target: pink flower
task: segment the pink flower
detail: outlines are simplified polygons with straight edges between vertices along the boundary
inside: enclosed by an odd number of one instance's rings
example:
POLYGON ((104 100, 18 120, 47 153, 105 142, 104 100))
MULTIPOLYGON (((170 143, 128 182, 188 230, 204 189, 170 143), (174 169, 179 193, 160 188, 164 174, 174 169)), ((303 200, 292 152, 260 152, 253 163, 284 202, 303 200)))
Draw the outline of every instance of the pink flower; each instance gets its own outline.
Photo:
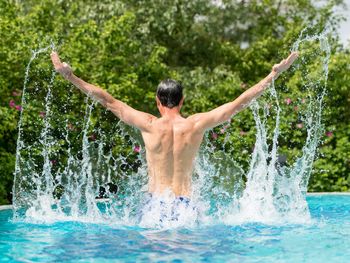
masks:
POLYGON ((214 132, 213 132, 211 136, 212 138, 212 139, 216 140, 218 138, 218 134, 214 132))
POLYGON ((295 106, 294 109, 296 111, 298 111, 298 106, 295 106))
POLYGON ((21 111, 22 111, 22 106, 20 105, 16 105, 15 108, 16 110, 21 111))
POLYGON ((241 137, 242 136, 243 136, 247 134, 247 132, 244 132, 242 129, 240 132, 241 137))
POLYGON ((301 101, 303 104, 307 101, 303 98, 301 101))
POLYGON ((43 111, 39 112, 39 116, 43 118, 45 117, 45 112, 41 112, 43 111))
POLYGON ((242 82, 240 85, 241 88, 245 89, 249 86, 247 84, 242 82))
POLYGON ((142 148, 138 145, 135 145, 133 149, 134 152, 136 153, 140 153, 141 149, 142 148))
POLYGON ((9 105, 11 108, 15 108, 16 106, 14 100, 10 100, 9 105))
POLYGON ((333 132, 332 131, 328 131, 324 134, 328 137, 332 137, 333 136, 333 132))
POLYGON ((12 93, 12 96, 17 96, 15 97, 20 96, 21 96, 22 92, 20 91, 16 91, 15 89, 12 93))
POLYGON ((292 100, 290 98, 286 98, 288 99, 285 99, 285 103, 288 105, 292 103, 292 100))
POLYGON ((51 160, 50 161, 52 165, 53 165, 57 164, 57 160, 53 160, 55 159, 51 160))
POLYGON ((226 131, 226 130, 229 126, 230 125, 227 125, 223 126, 220 130, 220 134, 224 134, 226 131))
POLYGON ((96 139, 96 134, 94 133, 90 135, 89 138, 90 140, 95 141, 96 139))
POLYGON ((303 123, 300 123, 296 124, 296 127, 300 129, 303 128, 303 123))

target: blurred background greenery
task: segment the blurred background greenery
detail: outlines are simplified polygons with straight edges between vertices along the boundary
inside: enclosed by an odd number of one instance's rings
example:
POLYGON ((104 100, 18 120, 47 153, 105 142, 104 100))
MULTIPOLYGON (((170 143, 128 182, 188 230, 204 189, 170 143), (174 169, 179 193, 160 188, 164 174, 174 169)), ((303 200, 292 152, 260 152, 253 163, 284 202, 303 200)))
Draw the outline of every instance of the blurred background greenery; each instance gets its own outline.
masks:
MULTIPOLYGON (((62 58, 71 64, 76 74, 88 82, 95 83, 109 91, 112 95, 138 109, 158 115, 155 104, 155 90, 160 80, 170 77, 182 81, 185 88, 185 104, 183 110, 185 116, 197 112, 206 111, 231 100, 269 73, 272 66, 286 56, 303 28, 310 24, 315 32, 321 32, 326 24, 331 28, 330 41, 332 53, 329 68, 328 90, 323 113, 324 132, 309 184, 309 191, 350 191, 350 58, 349 49, 341 44, 336 28, 341 20, 334 12, 335 8, 343 5, 342 1, 327 1, 321 5, 316 3, 325 1, 298 0, 228 1, 190 0, 103 0, 99 1, 87 0, 0 0, 0 170, 0 204, 10 203, 14 170, 18 120, 22 109, 21 97, 26 67, 32 54, 31 50, 55 43, 62 58)), ((284 114, 281 123, 280 154, 286 157, 286 163, 290 164, 298 156, 305 140, 306 131, 298 112, 306 101, 298 87, 302 85, 296 74, 287 73, 279 81, 278 89, 284 114)), ((255 140, 254 122, 250 111, 246 110, 234 118, 231 125, 225 129, 230 136, 224 135, 221 127, 211 132, 217 145, 222 145, 225 139, 225 148, 242 167, 247 167, 255 140)), ((29 141, 40 133, 39 127, 45 114, 43 105, 47 87, 38 85, 44 79, 49 84, 51 66, 48 55, 37 68, 50 69, 34 76, 28 87, 34 102, 27 108, 29 112, 25 122, 26 136, 25 140, 29 141)), ((79 91, 72 89, 61 77, 53 90, 53 107, 59 112, 59 105, 66 104, 65 112, 76 128, 79 137, 79 120, 84 111, 84 97, 79 91), (68 97, 74 104, 66 106, 68 97)), ((108 114, 98 107, 99 114, 108 114)), ((109 116, 112 121, 117 121, 115 117, 109 116)), ((61 116, 56 115, 56 122, 61 116)))

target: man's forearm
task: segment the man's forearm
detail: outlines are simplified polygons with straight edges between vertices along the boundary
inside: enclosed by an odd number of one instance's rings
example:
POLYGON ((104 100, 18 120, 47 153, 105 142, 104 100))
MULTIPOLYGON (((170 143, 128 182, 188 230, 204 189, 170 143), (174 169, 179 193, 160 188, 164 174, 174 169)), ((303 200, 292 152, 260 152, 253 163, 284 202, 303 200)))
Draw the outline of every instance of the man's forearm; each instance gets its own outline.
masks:
POLYGON ((246 91, 233 101, 225 104, 211 111, 207 114, 203 116, 205 116, 204 128, 211 128, 230 119, 232 115, 236 114, 248 106, 250 102, 254 99, 259 97, 264 91, 278 75, 274 70, 270 74, 258 83, 246 91))
POLYGON ((109 93, 102 89, 94 85, 88 83, 73 74, 70 75, 65 78, 69 81, 83 92, 93 99, 99 101, 104 107, 105 105, 106 107, 107 103, 111 103, 115 100, 114 99, 109 93))
POLYGON ((240 106, 241 106, 239 110, 248 106, 251 101, 261 96, 266 89, 272 82, 273 80, 277 78, 279 74, 275 71, 272 71, 270 74, 258 83, 240 95, 235 102, 240 104, 240 106))
POLYGON ((258 83, 246 91, 233 101, 225 104, 210 111, 210 112, 194 115, 193 115, 201 130, 202 129, 207 129, 212 128, 224 122, 229 120, 232 116, 236 114, 248 106, 251 102, 253 100, 259 97, 272 82, 277 79, 280 74, 285 71, 291 66, 298 56, 298 52, 292 52, 287 59, 282 60, 279 64, 274 65, 271 73, 258 83))

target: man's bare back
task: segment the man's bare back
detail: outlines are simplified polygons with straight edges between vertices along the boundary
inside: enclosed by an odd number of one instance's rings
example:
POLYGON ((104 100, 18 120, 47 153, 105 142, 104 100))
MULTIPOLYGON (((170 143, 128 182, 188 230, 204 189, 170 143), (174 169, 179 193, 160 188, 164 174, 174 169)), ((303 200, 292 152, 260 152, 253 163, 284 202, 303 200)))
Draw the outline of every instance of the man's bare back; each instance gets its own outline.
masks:
POLYGON ((192 192, 191 185, 194 160, 204 136, 205 131, 227 121, 233 116, 249 105, 252 100, 260 96, 273 80, 277 78, 281 73, 289 68, 298 56, 298 54, 294 52, 286 59, 274 66, 270 74, 265 78, 234 100, 207 112, 195 114, 187 118, 182 117, 180 113, 183 102, 182 89, 181 85, 173 80, 169 80, 162 81, 157 91, 156 101, 161 117, 159 118, 147 113, 136 110, 124 103, 114 98, 108 93, 102 89, 86 82, 74 75, 69 65, 61 62, 56 52, 52 52, 51 57, 53 63, 56 71, 86 94, 99 102, 106 108, 113 112, 116 116, 126 123, 135 127, 141 131, 145 145, 149 179, 149 192, 156 195, 161 194, 166 191, 171 191, 175 196, 190 197, 192 192))
POLYGON ((149 178, 149 191, 152 193, 161 193, 169 188, 176 196, 184 196, 189 197, 191 194, 191 179, 194 159, 202 141, 204 134, 202 130, 198 130, 192 118, 185 119, 179 115, 162 117, 156 120, 152 123, 150 132, 142 132, 143 139, 145 144, 149 178))

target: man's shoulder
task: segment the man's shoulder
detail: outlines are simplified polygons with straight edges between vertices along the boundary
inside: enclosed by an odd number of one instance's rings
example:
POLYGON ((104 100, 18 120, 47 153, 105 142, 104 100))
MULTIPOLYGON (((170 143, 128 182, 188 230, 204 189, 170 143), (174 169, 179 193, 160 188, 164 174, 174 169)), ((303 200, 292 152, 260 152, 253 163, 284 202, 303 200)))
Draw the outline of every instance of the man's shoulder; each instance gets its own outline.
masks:
POLYGON ((185 119, 189 127, 190 125, 192 132, 201 134, 204 133, 205 130, 203 129, 202 128, 200 124, 204 113, 197 113, 189 116, 185 119))
POLYGON ((186 118, 186 120, 190 122, 195 123, 199 122, 203 117, 204 113, 196 113, 192 115, 191 115, 186 118))

